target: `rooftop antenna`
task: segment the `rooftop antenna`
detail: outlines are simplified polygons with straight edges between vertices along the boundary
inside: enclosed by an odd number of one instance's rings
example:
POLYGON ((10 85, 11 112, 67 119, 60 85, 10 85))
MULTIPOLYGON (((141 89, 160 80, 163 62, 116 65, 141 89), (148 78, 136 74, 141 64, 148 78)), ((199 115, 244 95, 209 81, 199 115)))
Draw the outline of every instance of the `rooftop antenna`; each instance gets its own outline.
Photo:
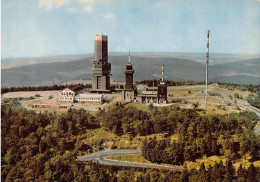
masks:
POLYGON ((130 48, 129 51, 129 64, 131 64, 130 53, 130 48))
POLYGON ((207 42, 206 57, 207 57, 206 62, 206 85, 205 100, 205 104, 207 107, 207 102, 208 88, 208 70, 209 56, 209 38, 210 30, 208 30, 207 35, 207 42))

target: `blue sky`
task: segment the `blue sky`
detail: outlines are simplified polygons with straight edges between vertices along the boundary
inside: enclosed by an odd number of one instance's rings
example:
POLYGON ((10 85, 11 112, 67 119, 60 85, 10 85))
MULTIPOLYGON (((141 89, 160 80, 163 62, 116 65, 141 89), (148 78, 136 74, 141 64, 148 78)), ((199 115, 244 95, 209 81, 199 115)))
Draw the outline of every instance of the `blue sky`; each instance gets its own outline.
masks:
POLYGON ((132 52, 195 52, 202 53, 206 51, 206 34, 208 29, 211 29, 210 40, 210 52, 219 53, 260 53, 260 0, 166 0, 54 0, 2 0, 1 49, 2 58, 33 57, 55 55, 65 55, 93 53, 94 47, 94 38, 95 34, 102 33, 108 35, 109 45, 109 52, 127 52, 130 48, 132 52))

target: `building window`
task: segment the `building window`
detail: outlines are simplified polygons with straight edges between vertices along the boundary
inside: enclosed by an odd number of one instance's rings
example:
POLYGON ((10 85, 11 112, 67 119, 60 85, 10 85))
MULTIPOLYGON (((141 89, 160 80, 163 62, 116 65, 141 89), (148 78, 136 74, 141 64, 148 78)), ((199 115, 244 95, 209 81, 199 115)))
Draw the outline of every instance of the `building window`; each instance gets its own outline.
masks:
POLYGON ((97 89, 101 89, 101 77, 99 75, 97 78, 97 89))

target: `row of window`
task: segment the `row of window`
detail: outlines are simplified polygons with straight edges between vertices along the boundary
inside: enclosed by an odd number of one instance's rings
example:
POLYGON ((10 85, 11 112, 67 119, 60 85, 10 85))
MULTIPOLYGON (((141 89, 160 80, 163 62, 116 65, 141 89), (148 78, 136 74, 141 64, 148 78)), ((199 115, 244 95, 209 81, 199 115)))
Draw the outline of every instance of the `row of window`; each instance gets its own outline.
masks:
MULTIPOLYGON (((99 97, 97 98, 93 97, 95 98, 91 97, 77 97, 74 99, 78 100, 101 100, 101 98, 99 97)), ((74 98, 69 97, 71 98, 65 97, 60 97, 60 100, 68 100, 72 101, 73 99, 74 98)))
POLYGON ((79 100, 101 100, 101 99, 99 96, 98 98, 92 97, 77 97, 74 99, 79 100))
POLYGON ((74 95, 74 93, 72 92, 63 92, 60 94, 65 95, 74 95))
POLYGON ((60 97, 60 100, 72 100, 72 98, 64 97, 60 97))

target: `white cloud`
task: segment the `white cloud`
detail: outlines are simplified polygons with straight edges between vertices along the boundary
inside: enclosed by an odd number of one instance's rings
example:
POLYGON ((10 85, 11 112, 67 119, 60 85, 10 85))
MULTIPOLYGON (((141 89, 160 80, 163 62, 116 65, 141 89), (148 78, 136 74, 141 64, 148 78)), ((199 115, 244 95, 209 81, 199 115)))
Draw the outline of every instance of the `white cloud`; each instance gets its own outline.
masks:
POLYGON ((109 12, 107 13, 106 13, 104 17, 107 19, 116 19, 117 18, 116 14, 112 13, 113 12, 109 12))
POLYGON ((87 6, 83 7, 83 10, 88 12, 91 13, 93 12, 93 10, 92 6, 87 6))
POLYGON ((104 3, 114 2, 112 1, 117 2, 119 2, 119 0, 78 0, 78 2, 83 4, 94 3, 101 2, 99 3, 103 3, 106 2, 104 3))
POLYGON ((70 1, 68 0, 39 0, 39 6, 40 8, 44 8, 49 10, 53 8, 54 7, 59 7, 63 5, 68 3, 70 1))
MULTIPOLYGON (((78 11, 85 11, 89 13, 93 13, 95 10, 95 5, 101 3, 108 3, 114 1, 112 0, 39 0, 39 8, 43 8, 47 10, 51 10, 51 9, 63 7, 67 12, 71 13, 75 13, 78 11)), ((114 13, 110 12, 104 14, 104 18, 109 19, 116 19, 117 17, 114 13)))
POLYGON ((98 1, 99 0, 77 0, 81 3, 94 3, 98 1))

